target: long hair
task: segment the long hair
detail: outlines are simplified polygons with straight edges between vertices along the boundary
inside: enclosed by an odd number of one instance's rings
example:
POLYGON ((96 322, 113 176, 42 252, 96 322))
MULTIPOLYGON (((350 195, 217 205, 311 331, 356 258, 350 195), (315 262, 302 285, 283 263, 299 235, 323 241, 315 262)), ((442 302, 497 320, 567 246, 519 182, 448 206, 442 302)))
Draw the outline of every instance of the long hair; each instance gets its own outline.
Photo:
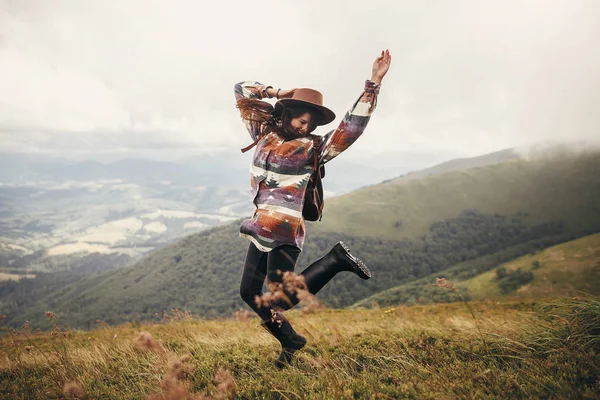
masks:
POLYGON ((273 132, 280 134, 286 137, 295 137, 296 133, 291 128, 291 120, 300 116, 307 112, 311 114, 311 118, 308 129, 308 133, 312 132, 317 126, 317 114, 313 108, 309 107, 299 107, 287 108, 285 106, 280 116, 274 116, 274 107, 269 103, 259 100, 242 98, 237 101, 237 108, 239 109, 241 117, 248 122, 263 125, 263 134, 267 134, 273 132))

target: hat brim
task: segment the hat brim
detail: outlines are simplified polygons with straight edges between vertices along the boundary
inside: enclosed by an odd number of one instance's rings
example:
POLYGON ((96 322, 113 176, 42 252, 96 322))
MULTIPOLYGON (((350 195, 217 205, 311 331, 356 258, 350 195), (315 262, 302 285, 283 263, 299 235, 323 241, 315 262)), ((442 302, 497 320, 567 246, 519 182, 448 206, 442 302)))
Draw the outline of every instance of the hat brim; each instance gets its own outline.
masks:
POLYGON ((318 126, 326 125, 333 121, 336 117, 334 112, 327 108, 318 104, 313 103, 301 100, 293 99, 281 99, 275 104, 273 116, 280 116, 284 108, 293 108, 294 106, 301 107, 307 107, 312 109, 316 111, 316 115, 318 119, 317 124, 318 126))

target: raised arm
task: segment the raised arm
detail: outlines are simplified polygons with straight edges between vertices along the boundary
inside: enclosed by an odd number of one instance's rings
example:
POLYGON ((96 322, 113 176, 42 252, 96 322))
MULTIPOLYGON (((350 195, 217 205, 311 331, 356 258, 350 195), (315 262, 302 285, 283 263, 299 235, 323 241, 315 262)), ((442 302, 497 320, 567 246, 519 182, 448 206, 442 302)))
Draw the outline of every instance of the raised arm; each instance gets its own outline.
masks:
MULTIPOLYGON (((236 102, 242 98, 251 99, 262 100, 262 99, 270 96, 267 92, 268 88, 272 90, 272 87, 264 85, 259 82, 253 81, 243 81, 235 84, 234 91, 236 102)), ((255 140, 262 132, 262 125, 258 123, 245 120, 243 120, 246 127, 252 139, 255 140)))
POLYGON ((391 61, 391 54, 386 50, 374 61, 371 79, 366 81, 363 91, 346 114, 337 129, 331 131, 324 136, 321 142, 320 155, 320 163, 323 164, 331 160, 344 151, 357 140, 364 131, 377 104, 377 98, 382 80, 389 68, 391 61))
MULTIPOLYGON (((297 88, 289 89, 275 89, 271 86, 264 85, 256 81, 243 81, 236 84, 234 88, 235 97, 237 102, 242 99, 246 99, 261 100, 265 98, 272 98, 283 99, 292 97, 297 88)), ((249 132, 252 139, 255 140, 261 135, 264 126, 259 123, 246 120, 243 120, 249 132)))

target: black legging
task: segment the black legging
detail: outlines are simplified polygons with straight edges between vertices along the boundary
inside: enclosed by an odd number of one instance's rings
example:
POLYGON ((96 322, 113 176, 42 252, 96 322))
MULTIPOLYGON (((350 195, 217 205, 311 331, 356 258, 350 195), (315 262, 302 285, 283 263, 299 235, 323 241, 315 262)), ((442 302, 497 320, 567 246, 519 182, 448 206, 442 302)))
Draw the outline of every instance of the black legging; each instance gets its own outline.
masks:
MULTIPOLYGON (((283 273, 294 270, 296 262, 300 254, 300 249, 290 245, 280 246, 268 252, 262 252, 251 242, 247 254, 240 289, 240 294, 243 300, 264 320, 271 320, 271 309, 281 309, 286 310, 296 305, 299 301, 295 292, 290 292, 284 289, 287 299, 271 302, 270 306, 266 305, 258 306, 255 300, 256 296, 262 296, 262 290, 265 278, 274 283, 281 283, 283 273)), ((311 294, 315 294, 340 270, 330 263, 324 262, 325 258, 318 260, 305 269, 300 275, 303 276, 308 290, 311 294)))

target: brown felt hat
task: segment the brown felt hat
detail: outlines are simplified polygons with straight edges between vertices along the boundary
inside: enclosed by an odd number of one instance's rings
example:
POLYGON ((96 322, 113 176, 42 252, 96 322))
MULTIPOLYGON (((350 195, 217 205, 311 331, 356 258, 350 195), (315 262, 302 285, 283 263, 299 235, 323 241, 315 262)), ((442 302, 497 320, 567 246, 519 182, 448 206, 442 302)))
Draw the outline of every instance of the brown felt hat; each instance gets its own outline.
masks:
POLYGON ((274 116, 280 116, 284 108, 292 108, 296 106, 301 107, 308 107, 314 109, 319 119, 318 120, 317 125, 327 125, 335 119, 335 113, 329 109, 323 106, 323 95, 318 91, 307 88, 300 88, 295 90, 291 98, 281 99, 275 105, 274 116))

